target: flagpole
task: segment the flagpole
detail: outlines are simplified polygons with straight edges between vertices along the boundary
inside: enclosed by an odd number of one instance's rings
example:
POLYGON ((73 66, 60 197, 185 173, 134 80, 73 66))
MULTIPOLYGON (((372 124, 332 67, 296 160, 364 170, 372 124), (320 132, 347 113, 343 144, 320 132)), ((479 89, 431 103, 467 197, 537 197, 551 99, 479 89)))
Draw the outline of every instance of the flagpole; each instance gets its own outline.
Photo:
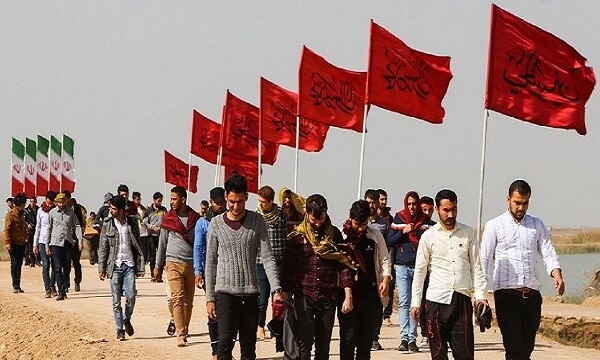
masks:
POLYGON ((295 147, 295 161, 294 182, 294 192, 297 193, 298 168, 299 158, 299 149, 300 127, 300 118, 301 117, 297 116, 296 122, 295 147))
POLYGON ((357 199, 361 199, 362 182, 363 168, 364 160, 365 146, 366 130, 366 126, 368 115, 369 105, 365 103, 365 116, 364 116, 362 136, 361 149, 359 169, 358 186, 357 195, 357 199))
POLYGON ((477 236, 477 242, 479 245, 481 238, 482 217, 483 199, 484 175, 485 171, 485 162, 486 146, 487 130, 487 126, 489 115, 489 110, 484 108, 483 134, 482 141, 482 152, 480 172, 479 204, 478 211, 477 228, 476 232, 477 236))

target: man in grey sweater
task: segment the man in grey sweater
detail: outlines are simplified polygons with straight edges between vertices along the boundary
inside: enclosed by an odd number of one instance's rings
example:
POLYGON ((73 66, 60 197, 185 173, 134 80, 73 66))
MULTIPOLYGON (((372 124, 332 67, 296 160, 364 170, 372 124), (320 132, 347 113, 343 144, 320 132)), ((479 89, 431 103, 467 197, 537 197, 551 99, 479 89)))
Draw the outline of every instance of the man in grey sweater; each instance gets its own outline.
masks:
POLYGON ((272 251, 264 218, 258 213, 245 209, 245 204, 248 198, 247 187, 247 180, 239 174, 234 174, 225 183, 225 188, 228 212, 213 218, 208 228, 205 275, 206 287, 207 313, 210 318, 217 319, 219 344, 217 350, 218 359, 231 360, 235 337, 238 330, 242 360, 255 359, 256 341, 255 334, 258 323, 258 301, 259 291, 256 272, 256 261, 259 250, 269 282, 272 287, 274 300, 283 301, 280 289, 276 263, 272 251))

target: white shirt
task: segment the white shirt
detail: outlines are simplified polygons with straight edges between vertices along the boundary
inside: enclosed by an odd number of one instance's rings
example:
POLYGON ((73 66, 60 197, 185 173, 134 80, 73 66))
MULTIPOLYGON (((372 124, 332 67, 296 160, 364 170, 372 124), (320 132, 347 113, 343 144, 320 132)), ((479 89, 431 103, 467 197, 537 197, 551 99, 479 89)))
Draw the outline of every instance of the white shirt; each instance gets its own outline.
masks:
POLYGON ((124 263, 131 267, 135 266, 135 262, 133 257, 132 248, 132 244, 129 233, 130 233, 129 228, 127 221, 122 224, 119 220, 115 218, 113 220, 119 234, 119 242, 117 255, 115 265, 120 266, 124 263))
POLYGON ((494 270, 493 289, 511 289, 523 287, 540 290, 541 286, 537 272, 538 252, 542 257, 549 275, 555 269, 560 267, 558 257, 553 246, 547 229, 540 219, 526 214, 518 224, 508 210, 506 212, 486 223, 481 245, 481 264, 487 279, 489 279, 490 269, 493 262, 494 270))
POLYGON ((42 210, 41 206, 37 212, 36 227, 34 237, 34 243, 33 245, 37 247, 40 243, 47 245, 49 240, 49 213, 42 210))
POLYGON ((425 298, 430 301, 445 304, 451 303, 453 293, 458 292, 471 298, 471 287, 475 289, 475 299, 480 300, 485 299, 486 282, 479 258, 479 249, 474 230, 468 226, 457 222, 453 230, 446 230, 438 223, 423 233, 420 240, 417 252, 412 289, 412 296, 411 307, 420 307, 424 280, 429 269, 430 275, 429 285, 425 298))

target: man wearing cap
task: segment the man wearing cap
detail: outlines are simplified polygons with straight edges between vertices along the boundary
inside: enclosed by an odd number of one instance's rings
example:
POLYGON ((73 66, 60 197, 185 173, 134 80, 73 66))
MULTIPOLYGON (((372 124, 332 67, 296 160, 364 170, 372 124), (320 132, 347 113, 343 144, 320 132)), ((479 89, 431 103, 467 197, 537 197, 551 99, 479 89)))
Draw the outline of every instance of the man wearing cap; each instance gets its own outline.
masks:
POLYGON ((55 300, 60 301, 66 299, 67 286, 71 268, 71 262, 74 246, 81 252, 82 246, 82 233, 80 224, 75 214, 68 205, 68 201, 67 197, 64 193, 60 193, 55 198, 56 207, 50 210, 48 218, 48 228, 47 233, 50 240, 49 245, 46 249, 46 253, 52 257, 52 265, 55 273, 55 277, 58 288, 58 295, 55 300))

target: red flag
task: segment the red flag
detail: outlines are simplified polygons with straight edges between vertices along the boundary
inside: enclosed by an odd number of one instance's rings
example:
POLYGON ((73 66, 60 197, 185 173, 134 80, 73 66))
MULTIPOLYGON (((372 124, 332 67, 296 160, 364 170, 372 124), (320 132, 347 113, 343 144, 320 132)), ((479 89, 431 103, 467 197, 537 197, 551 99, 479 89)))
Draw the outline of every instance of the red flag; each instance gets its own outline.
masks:
MULTIPOLYGON (((227 91, 227 95, 223 123, 223 152, 224 156, 237 158, 248 161, 258 161, 259 114, 259 108, 242 100, 227 91)), ((261 141, 261 163, 273 165, 277 158, 278 144, 266 141, 261 141)))
MULTIPOLYGON (((279 86, 261 77, 260 90, 260 109, 261 139, 283 145, 294 147, 296 146, 296 132, 298 99, 298 95, 279 86)), ((303 150, 316 152, 320 151, 323 147, 329 126, 309 119, 300 119, 299 144, 299 148, 303 150)))
POLYGON ((225 178, 227 179, 236 173, 241 175, 245 177, 247 181, 248 185, 248 192, 254 193, 258 193, 258 164, 254 162, 250 162, 238 161, 225 166, 225 178))
POLYGON ((192 134, 191 147, 191 153, 213 164, 217 164, 217 160, 219 148, 221 125, 209 119, 195 110, 193 110, 192 134))
POLYGON ((581 135, 586 135, 585 120, 585 104, 590 96, 595 84, 595 76, 592 68, 585 65, 586 59, 566 42, 550 33, 492 4, 491 32, 489 50, 487 87, 485 107, 512 117, 539 125, 558 128, 574 129, 581 135))
POLYGON ((363 131, 366 80, 366 73, 351 71, 337 67, 329 63, 325 59, 304 46, 299 71, 299 115, 303 118, 310 119, 333 126, 349 129, 359 132, 363 131))
POLYGON ((446 112, 442 106, 442 101, 447 91, 452 75, 450 68, 450 57, 432 55, 410 48, 401 40, 371 20, 370 49, 367 82, 367 103, 392 111, 428 121, 432 123, 441 123, 446 112))
POLYGON ((191 178, 189 182, 189 189, 188 186, 188 177, 189 165, 185 162, 174 156, 165 150, 164 152, 165 170, 165 182, 178 186, 182 186, 193 193, 197 193, 197 181, 199 169, 197 165, 191 166, 191 178))

